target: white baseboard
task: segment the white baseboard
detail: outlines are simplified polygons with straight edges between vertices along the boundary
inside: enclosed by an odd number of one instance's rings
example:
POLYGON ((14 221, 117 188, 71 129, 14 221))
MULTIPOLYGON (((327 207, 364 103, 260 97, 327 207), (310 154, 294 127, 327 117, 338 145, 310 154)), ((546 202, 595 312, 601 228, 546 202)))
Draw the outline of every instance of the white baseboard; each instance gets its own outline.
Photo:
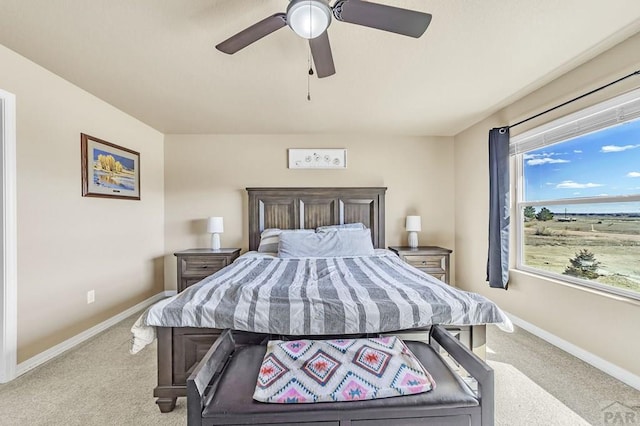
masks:
POLYGON ((46 362, 92 337, 134 314, 140 311, 162 299, 176 294, 176 291, 164 291, 148 299, 93 327, 31 358, 17 365, 16 370, 16 376, 21 375, 46 362))
POLYGON ((507 314, 514 324, 536 336, 574 356, 613 377, 640 391, 640 377, 612 363, 589 352, 567 341, 513 315, 507 312, 507 314))

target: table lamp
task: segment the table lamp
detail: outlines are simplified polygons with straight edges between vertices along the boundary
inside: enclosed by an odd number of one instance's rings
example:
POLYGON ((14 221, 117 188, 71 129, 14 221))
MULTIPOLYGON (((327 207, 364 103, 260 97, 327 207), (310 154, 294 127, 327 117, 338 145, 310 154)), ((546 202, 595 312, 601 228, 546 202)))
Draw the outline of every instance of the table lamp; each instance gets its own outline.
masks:
POLYGON ((418 237, 417 232, 421 231, 421 216, 406 216, 406 229, 408 232, 408 243, 409 247, 414 248, 418 247, 418 237))
POLYGON ((213 250, 220 250, 220 238, 219 234, 224 232, 223 221, 223 217, 210 217, 208 220, 208 227, 207 225, 208 232, 212 234, 211 244, 213 250))

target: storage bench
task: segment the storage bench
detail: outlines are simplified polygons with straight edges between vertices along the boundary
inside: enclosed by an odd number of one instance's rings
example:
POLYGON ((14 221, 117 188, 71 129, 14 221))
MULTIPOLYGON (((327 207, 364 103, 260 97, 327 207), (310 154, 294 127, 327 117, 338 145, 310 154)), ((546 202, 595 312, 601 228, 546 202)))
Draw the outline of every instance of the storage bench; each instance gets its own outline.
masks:
POLYGON ((367 425, 476 425, 491 426, 494 421, 494 383, 493 370, 484 362, 454 338, 442 326, 433 326, 429 334, 430 345, 420 342, 404 341, 409 348, 431 374, 436 383, 436 389, 420 394, 352 402, 285 404, 263 403, 252 400, 259 370, 266 351, 266 344, 239 345, 234 341, 233 332, 227 329, 214 344, 187 380, 188 425, 244 425, 248 424, 281 425, 363 426, 367 425), (475 393, 452 369, 436 350, 439 345, 478 382, 478 389, 475 393))

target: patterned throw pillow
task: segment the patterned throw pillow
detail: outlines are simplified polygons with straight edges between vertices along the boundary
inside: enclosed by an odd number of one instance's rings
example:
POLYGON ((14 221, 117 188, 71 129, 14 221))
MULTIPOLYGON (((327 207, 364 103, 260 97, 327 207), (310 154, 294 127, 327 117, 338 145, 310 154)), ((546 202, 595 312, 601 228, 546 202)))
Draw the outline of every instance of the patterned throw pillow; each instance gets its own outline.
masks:
POLYGON ((259 246, 257 251, 263 253, 277 253, 278 250, 279 236, 282 230, 273 228, 271 229, 265 229, 261 234, 259 246))
POLYGON ((306 403, 365 400, 421 393, 435 388, 435 382, 419 361, 400 339, 394 335, 380 338, 356 339, 276 341, 270 341, 260 369, 253 398, 258 401, 272 403, 306 403))

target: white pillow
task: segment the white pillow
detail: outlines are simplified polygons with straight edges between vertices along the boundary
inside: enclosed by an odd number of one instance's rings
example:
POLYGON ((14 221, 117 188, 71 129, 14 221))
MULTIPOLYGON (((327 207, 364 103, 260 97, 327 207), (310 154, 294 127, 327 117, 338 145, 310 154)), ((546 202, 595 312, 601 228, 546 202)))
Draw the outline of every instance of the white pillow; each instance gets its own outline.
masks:
POLYGON ((259 246, 257 251, 261 253, 277 253, 281 233, 314 233, 314 230, 310 229, 286 230, 275 228, 269 228, 264 230, 261 234, 259 246))
POLYGON ((278 252, 278 256, 282 258, 305 257, 332 257, 355 256, 372 256, 375 254, 371 238, 371 234, 369 229, 355 230, 347 232, 298 233, 293 233, 281 234, 278 252))
POLYGON ((322 232, 343 231, 359 230, 366 229, 365 225, 361 223, 348 223, 346 224, 335 225, 321 226, 316 228, 316 232, 322 232))

